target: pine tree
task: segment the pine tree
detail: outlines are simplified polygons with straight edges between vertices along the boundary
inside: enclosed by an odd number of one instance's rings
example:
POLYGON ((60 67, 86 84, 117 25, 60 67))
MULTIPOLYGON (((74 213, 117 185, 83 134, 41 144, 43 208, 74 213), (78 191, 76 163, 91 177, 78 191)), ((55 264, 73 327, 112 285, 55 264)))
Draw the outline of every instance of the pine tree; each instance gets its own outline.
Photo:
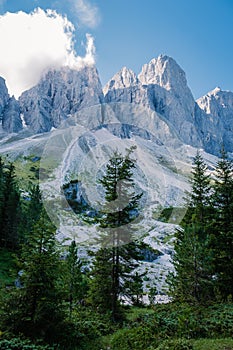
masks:
POLYGON ((111 313, 112 305, 112 301, 111 297, 112 293, 112 264, 111 266, 112 253, 111 249, 104 248, 100 248, 95 252, 94 257, 94 262, 93 267, 91 273, 91 277, 92 275, 88 296, 89 294, 89 300, 91 304, 96 308, 98 312, 103 313, 111 313))
POLYGON ((15 177, 15 167, 11 162, 9 165, 5 165, 3 169, 3 174, 0 176, 3 176, 2 183, 2 191, 1 195, 2 199, 1 220, 1 224, 2 246, 11 249, 17 249, 19 241, 19 237, 18 233, 19 229, 20 214, 21 210, 20 205, 20 196, 15 177))
POLYGON ((210 175, 207 174, 207 166, 204 161, 201 155, 198 151, 194 159, 193 164, 193 168, 191 173, 192 175, 190 182, 191 186, 191 192, 187 194, 187 199, 186 197, 187 205, 187 211, 183 223, 189 223, 191 222, 196 223, 200 226, 202 226, 203 232, 203 236, 205 236, 204 232, 206 223, 210 219, 211 211, 211 192, 210 175))
POLYGON ((194 164, 192 172, 191 187, 191 192, 188 196, 187 200, 188 204, 186 216, 183 220, 181 229, 176 231, 176 241, 174 247, 175 252, 173 260, 175 268, 175 273, 170 281, 171 285, 171 293, 175 298, 194 302, 204 302, 213 296, 212 266, 212 256, 209 244, 209 229, 211 221, 211 207, 210 202, 211 194, 210 177, 206 174, 207 168, 202 157, 198 152, 194 160, 194 164))
POLYGON ((176 231, 176 241, 174 246, 175 254, 174 252, 173 262, 175 269, 175 274, 170 279, 170 291, 172 296, 177 300, 186 301, 192 303, 210 301, 213 297, 213 284, 211 272, 212 257, 209 248, 208 243, 200 240, 198 234, 199 230, 194 223, 190 225, 186 225, 183 229, 176 231))
POLYGON ((44 210, 43 210, 40 218, 28 236, 25 243, 22 248, 22 252, 19 263, 22 273, 20 280, 22 287, 11 291, 8 301, 5 306, 4 322, 6 329, 16 334, 21 333, 31 338, 54 339, 56 328, 63 319, 63 315, 61 305, 61 295, 58 286, 58 281, 60 273, 60 255, 57 247, 57 243, 55 237, 55 229, 49 220, 44 210), (12 304, 14 307, 12 310, 12 304))
POLYGON ((30 184, 28 193, 27 200, 23 202, 23 208, 21 216, 20 225, 20 240, 25 243, 25 239, 38 221, 40 217, 43 207, 42 199, 40 190, 39 185, 34 185, 30 184))
POLYGON ((220 297, 226 300, 229 296, 233 297, 233 163, 228 158, 223 148, 222 153, 222 158, 218 161, 216 169, 216 176, 213 197, 212 195, 215 212, 212 228, 212 239, 211 241, 214 254, 214 261, 216 288, 220 294, 220 297))
POLYGON ((74 306, 83 301, 86 294, 87 288, 87 281, 83 272, 82 271, 83 264, 78 257, 78 248, 75 241, 72 241, 69 247, 67 256, 64 262, 63 276, 62 276, 64 283, 65 299, 67 299, 69 303, 69 313, 71 319, 74 307, 74 306))
POLYGON ((0 247, 3 246, 4 242, 3 233, 2 227, 3 229, 3 218, 4 200, 4 163, 2 160, 1 155, 0 157, 0 247))
POLYGON ((135 167, 135 161, 130 157, 134 149, 130 149, 125 156, 115 151, 113 156, 109 161, 106 168, 106 172, 100 181, 105 191, 105 202, 101 215, 95 217, 95 221, 97 222, 102 233, 100 237, 99 243, 101 247, 96 254, 92 273, 93 277, 90 290, 93 303, 103 310, 111 312, 113 322, 121 318, 120 301, 120 296, 125 296, 130 295, 129 288, 130 284, 126 282, 133 279, 133 272, 138 264, 134 263, 139 259, 139 254, 136 243, 134 241, 134 231, 131 224, 138 215, 139 203, 142 194, 136 194, 134 189, 135 185, 133 178, 133 170, 135 167))

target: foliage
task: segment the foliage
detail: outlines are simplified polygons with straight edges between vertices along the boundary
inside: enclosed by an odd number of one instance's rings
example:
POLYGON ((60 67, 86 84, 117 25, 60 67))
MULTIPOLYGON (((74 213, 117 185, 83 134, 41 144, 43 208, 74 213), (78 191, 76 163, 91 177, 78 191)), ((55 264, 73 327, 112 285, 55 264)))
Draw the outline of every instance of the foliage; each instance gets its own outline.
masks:
POLYGON ((78 248, 75 242, 73 240, 68 248, 68 252, 63 264, 63 267, 61 271, 62 276, 61 277, 63 284, 63 298, 68 301, 69 305, 69 315, 71 318, 74 307, 83 302, 85 297, 87 293, 88 283, 87 279, 85 275, 82 271, 82 267, 83 267, 82 263, 78 257, 78 248))
POLYGON ((148 346, 156 348, 155 347, 157 346, 158 342, 156 335, 153 331, 150 326, 146 327, 145 325, 141 325, 136 327, 128 329, 126 328, 119 331, 114 334, 111 340, 111 349, 114 350, 142 350, 147 349, 150 347, 148 346))
POLYGON ((216 169, 216 177, 214 187, 214 192, 212 198, 214 210, 214 214, 212 222, 211 247, 213 251, 213 257, 216 290, 219 298, 226 301, 228 297, 232 298, 233 294, 233 162, 227 159, 227 155, 223 149, 222 154, 222 158, 218 161, 216 169))
POLYGON ((170 206, 172 207, 162 208, 158 213, 154 212, 153 215, 153 217, 159 221, 172 223, 173 224, 180 224, 186 212, 186 208, 184 207, 174 207, 170 206))
POLYGON ((202 157, 198 151, 193 161, 193 169, 191 173, 192 177, 190 181, 192 189, 190 193, 188 193, 186 198, 188 205, 187 212, 184 219, 184 223, 188 223, 192 222, 200 224, 203 228, 205 230, 206 223, 208 219, 210 206, 211 206, 210 195, 212 191, 210 181, 210 175, 207 174, 207 166, 204 161, 202 157))
POLYGON ((15 250, 18 248, 19 240, 19 226, 21 209, 20 206, 20 195, 16 181, 15 170, 13 163, 4 163, 0 156, 0 247, 4 247, 10 249, 15 250))
POLYGON ((194 349, 192 344, 189 340, 185 339, 179 338, 177 339, 168 339, 163 341, 155 350, 192 350, 194 349))
POLYGON ((138 216, 139 202, 142 194, 135 194, 135 184, 133 178, 133 170, 135 167, 135 161, 130 157, 133 149, 129 149, 125 157, 116 151, 107 164, 105 174, 99 181, 105 191, 105 202, 102 210, 101 215, 95 216, 93 221, 98 224, 101 234, 98 241, 100 248, 96 253, 92 273, 92 282, 90 288, 90 299, 93 305, 101 309, 102 312, 110 312, 113 320, 116 321, 122 318, 120 303, 120 296, 128 297, 132 300, 136 294, 135 302, 139 303, 141 298, 142 290, 142 281, 139 275, 135 275, 133 272, 137 265, 135 262, 140 258, 139 250, 135 244, 133 235, 134 231, 131 224, 138 216))
POLYGON ((7 340, 9 339, 0 340, 0 350, 58 350, 58 349, 57 345, 56 347, 45 345, 38 345, 34 344, 29 340, 23 340, 19 338, 14 338, 7 340))
POLYGON ((185 301, 192 303, 209 301, 213 294, 213 286, 211 274, 211 258, 208 247, 207 242, 200 240, 198 235, 200 230, 197 224, 185 226, 183 230, 177 230, 176 235, 176 241, 174 246, 175 252, 173 260, 175 269, 175 273, 171 278, 169 282, 170 284, 170 292, 172 296, 178 300, 185 301))
POLYGON ((211 195, 210 177, 206 173, 207 167, 201 155, 198 152, 194 160, 191 183, 191 191, 187 196, 188 205, 186 214, 182 222, 182 229, 177 230, 175 235, 176 239, 174 246, 175 251, 173 261, 175 269, 175 273, 170 278, 170 292, 173 297, 182 301, 195 302, 205 302, 213 298, 212 261, 212 256, 209 244, 209 228, 211 219, 210 193, 211 195))
POLYGON ((40 191, 39 185, 30 185, 30 187, 28 195, 30 200, 28 202, 25 215, 27 220, 26 223, 26 228, 24 225, 24 232, 25 230, 29 234, 33 227, 38 221, 40 217, 43 208, 41 192, 40 191))
POLYGON ((227 338, 225 339, 203 339, 197 340, 193 343, 194 345, 194 350, 233 350, 233 339, 227 338))
MULTIPOLYGON (((228 350, 233 349, 233 306, 232 302, 233 270, 233 195, 232 162, 228 160, 224 151, 216 169, 216 174, 212 185, 206 172, 207 168, 199 153, 194 160, 193 177, 191 181, 192 190, 188 197, 187 212, 182 222, 182 229, 176 232, 174 263, 177 273, 171 278, 171 290, 175 301, 166 305, 154 305, 150 309, 121 306, 121 298, 126 296, 140 306, 142 291, 141 277, 134 272, 142 247, 134 242, 133 220, 138 217, 140 208, 140 195, 136 194, 133 179, 134 160, 130 157, 131 151, 124 157, 116 152, 107 165, 105 174, 100 181, 105 191, 105 202, 102 213, 93 214, 93 220, 100 228, 99 250, 95 253, 90 285, 78 255, 78 247, 72 242, 65 259, 61 259, 61 250, 55 238, 55 230, 44 211, 38 186, 32 186, 20 197, 14 165, 0 160, 0 284, 2 288, 0 295, 0 334, 0 349, 37 350, 98 350, 107 348, 119 350, 161 349, 228 350), (12 285, 17 274, 15 260, 16 254, 20 274, 18 288, 12 285), (32 340, 20 339, 22 334, 32 340), (8 334, 13 334, 12 339, 4 337, 8 334), (121 319, 121 323, 110 322, 121 319)), ((173 212, 173 208, 165 208, 159 219, 167 220, 173 212)), ((175 215, 181 218, 183 209, 179 208, 175 215)), ((152 299, 157 290, 150 290, 152 299)))
POLYGON ((14 255, 12 252, 4 248, 0 248, 0 288, 7 285, 12 285, 14 282, 17 274, 16 263, 14 255))
POLYGON ((7 299, 4 308, 4 314, 3 318, 6 329, 16 334, 22 333, 32 338, 36 337, 48 339, 53 337, 62 320, 62 316, 60 304, 61 302, 57 282, 59 274, 59 263, 60 261, 58 252, 56 248, 56 243, 53 225, 49 222, 45 213, 42 213, 41 218, 27 237, 22 249, 21 260, 21 265, 22 273, 21 280, 22 288, 17 288, 10 290, 7 294, 7 299))

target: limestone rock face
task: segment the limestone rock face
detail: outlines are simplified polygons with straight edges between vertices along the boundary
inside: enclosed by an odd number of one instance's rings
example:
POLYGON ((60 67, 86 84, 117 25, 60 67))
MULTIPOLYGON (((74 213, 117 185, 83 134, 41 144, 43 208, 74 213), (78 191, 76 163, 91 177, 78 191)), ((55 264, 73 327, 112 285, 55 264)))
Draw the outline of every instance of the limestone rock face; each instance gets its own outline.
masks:
MULTIPOLYGON (((139 118, 146 118, 141 112, 142 107, 148 109, 155 114, 160 126, 157 130, 153 124, 145 137, 151 139, 150 133, 156 134, 156 143, 163 142, 167 135, 167 129, 182 143, 196 147, 200 147, 212 154, 219 155, 220 148, 224 144, 226 151, 233 153, 233 93, 229 91, 223 91, 217 88, 195 101, 187 82, 185 73, 172 57, 161 55, 144 65, 138 76, 131 70, 124 67, 102 88, 98 72, 94 66, 87 66, 78 71, 65 67, 47 72, 36 86, 23 93, 17 102, 14 97, 10 98, 4 79, 0 77, 0 111, 1 131, 6 133, 19 132, 25 127, 33 134, 48 132, 53 128, 57 128, 65 121, 69 120, 70 116, 74 117, 73 122, 82 124, 89 128, 94 126, 101 120, 105 125, 112 112, 116 118, 121 120, 121 112, 124 116, 124 126, 107 126, 113 128, 115 134, 129 137, 133 134, 138 135, 144 132, 134 127, 133 121, 138 114, 137 123, 139 118), (123 112, 124 106, 115 114, 117 110, 117 104, 132 104, 133 114, 126 117, 123 112), (79 116, 78 120, 74 119, 77 112, 79 116), (94 110, 99 104, 100 108, 94 110)), ((151 121, 145 121, 146 126, 151 121)))
POLYGON ((198 116, 197 120, 198 120, 197 126, 200 130, 203 136, 203 141, 204 147, 209 153, 219 154, 222 145, 224 145, 226 151, 231 152, 233 151, 233 93, 229 91, 223 91, 218 87, 196 101, 199 107, 198 116))
POLYGON ((11 133, 15 133, 19 132, 22 128, 22 121, 20 115, 20 109, 18 101, 13 97, 10 98, 6 84, 4 79, 0 77, 0 118, 2 129, 4 132, 11 133))
POLYGON ((92 66, 88 66, 79 71, 73 70, 69 68, 63 68, 59 70, 50 71, 40 80, 39 84, 22 94, 19 100, 24 119, 27 125, 33 132, 38 133, 50 131, 52 127, 58 128, 62 121, 66 119, 71 115, 80 110, 103 102, 103 97, 102 88, 96 68, 92 66))
POLYGON ((9 98, 8 90, 6 86, 5 81, 1 76, 0 78, 0 116, 2 115, 3 111, 4 108, 7 103, 7 102, 9 98))
POLYGON ((4 112, 2 122, 2 129, 8 133, 16 133, 22 130, 23 126, 22 124, 20 108, 19 103, 14 97, 10 97, 4 109, 4 112))
POLYGON ((199 99, 195 101, 191 92, 188 86, 185 74, 175 60, 167 56, 161 55, 157 58, 152 59, 149 63, 144 65, 138 77, 130 70, 125 67, 111 79, 104 89, 105 99, 106 103, 117 102, 139 104, 149 108, 157 112, 179 138, 184 143, 196 147, 203 147, 207 152, 218 155, 220 149, 223 144, 228 152, 233 152, 233 93, 229 91, 223 91, 219 88, 215 89, 199 99))
POLYGON ((149 63, 144 65, 141 72, 138 77, 130 70, 124 68, 111 79, 104 89, 105 97, 105 102, 123 102, 141 104, 154 110, 161 115, 176 132, 183 142, 197 146, 201 146, 201 139, 195 127, 195 101, 187 84, 185 73, 173 59, 167 56, 161 56, 156 59, 152 59, 149 63))

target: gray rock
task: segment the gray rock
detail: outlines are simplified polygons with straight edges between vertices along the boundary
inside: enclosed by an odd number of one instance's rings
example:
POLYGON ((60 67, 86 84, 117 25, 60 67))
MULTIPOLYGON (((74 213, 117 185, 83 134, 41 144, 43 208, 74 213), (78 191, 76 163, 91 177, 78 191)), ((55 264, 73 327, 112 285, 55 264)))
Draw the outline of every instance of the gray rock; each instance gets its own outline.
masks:
POLYGON ((233 151, 233 93, 229 91, 223 91, 219 88, 216 88, 210 92, 206 95, 197 100, 198 107, 196 113, 197 118, 196 122, 196 126, 202 134, 204 147, 206 151, 219 155, 221 147, 224 145, 226 151, 231 152, 233 151))
POLYGON ((161 55, 156 59, 151 60, 148 64, 144 65, 141 72, 137 78, 133 72, 124 68, 111 79, 104 89, 106 102, 124 102, 140 104, 158 112, 175 131, 182 141, 193 146, 201 146, 201 139, 195 127, 195 101, 190 90, 187 85, 186 77, 184 72, 174 60, 170 57, 161 55))
POLYGON ((8 101, 9 97, 8 90, 6 86, 5 81, 1 76, 0 78, 0 115, 1 117, 4 108, 8 101))
POLYGON ((8 133, 16 133, 23 129, 22 122, 20 115, 21 113, 19 103, 14 97, 13 97, 8 100, 8 101, 3 111, 2 124, 2 129, 8 133))
POLYGON ((36 133, 46 132, 51 130, 52 126, 56 128, 60 125, 62 121, 66 119, 71 115, 84 108, 86 108, 103 102, 103 97, 102 88, 96 68, 92 66, 88 66, 79 71, 73 70, 69 68, 64 68, 57 70, 49 71, 41 80, 38 85, 27 91, 22 94, 19 100, 25 121, 29 128, 36 133))
POLYGON ((130 138, 136 135, 152 141, 165 143, 171 141, 171 134, 181 142, 196 147, 204 148, 207 152, 217 155, 223 143, 227 152, 233 152, 233 93, 217 88, 195 101, 187 83, 185 73, 171 57, 161 55, 143 66, 138 78, 133 71, 124 67, 108 82, 103 91, 97 71, 94 66, 88 66, 78 71, 65 67, 47 72, 36 86, 22 94, 18 103, 14 98, 10 99, 4 79, 0 77, 0 117, 3 129, 6 133, 19 132, 22 128, 22 118, 31 134, 47 132, 62 125, 79 124, 91 129, 103 124, 114 135, 124 138, 130 138), (149 113, 145 118, 145 108, 154 113, 152 120, 149 113), (133 105, 129 115, 124 114, 129 111, 124 105, 133 105), (149 134, 143 131, 147 126, 149 134), (109 119, 114 125, 109 126, 109 119), (151 133, 157 136, 151 138, 151 133), (134 124, 140 127, 135 129, 134 124), (143 120, 149 116, 149 120, 143 120))

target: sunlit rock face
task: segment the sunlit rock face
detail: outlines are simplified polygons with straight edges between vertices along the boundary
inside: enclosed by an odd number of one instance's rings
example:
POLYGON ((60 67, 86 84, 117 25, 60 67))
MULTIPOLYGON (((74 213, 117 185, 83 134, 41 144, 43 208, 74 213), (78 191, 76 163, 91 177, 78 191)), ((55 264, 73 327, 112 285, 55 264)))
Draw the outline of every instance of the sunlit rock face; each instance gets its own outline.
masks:
MULTIPOLYGON (((155 112, 158 118, 164 122, 164 133, 167 134, 167 127, 182 143, 203 149, 212 154, 218 155, 223 144, 227 152, 232 152, 233 148, 233 93, 217 88, 195 101, 187 82, 185 73, 172 57, 161 55, 144 65, 138 76, 131 70, 124 67, 102 88, 98 72, 94 66, 88 66, 78 70, 73 70, 67 67, 46 72, 37 85, 22 94, 17 102, 14 97, 10 97, 4 79, 0 77, 0 118, 3 131, 7 133, 18 132, 25 128, 34 134, 48 132, 53 128, 57 128, 66 120, 80 111, 98 105, 104 106, 119 103, 136 105, 140 106, 138 114, 140 116, 140 108, 144 107, 155 112)), ((117 132, 125 135, 131 132, 126 124, 131 124, 130 117, 124 117, 124 125, 117 132)), ((95 125, 95 121, 88 118, 90 125, 95 125)), ((100 115, 104 122, 104 112, 100 115)), ((159 136, 163 138, 159 128, 159 136)), ((97 116, 93 115, 92 119, 97 116)))
POLYGON ((96 68, 92 66, 88 66, 79 71, 68 68, 63 68, 59 70, 50 71, 40 80, 39 84, 22 94, 19 100, 21 108, 26 124, 33 132, 38 133, 50 131, 52 127, 57 128, 61 123, 64 120, 81 109, 89 107, 103 102, 103 97, 102 88, 96 68))
POLYGON ((197 119, 199 122, 197 125, 202 133, 203 137, 203 144, 205 149, 209 152, 215 154, 219 154, 220 150, 223 144, 227 152, 233 152, 233 93, 229 91, 223 91, 218 87, 208 93, 204 96, 197 100, 197 102, 199 109, 197 112, 197 119))

